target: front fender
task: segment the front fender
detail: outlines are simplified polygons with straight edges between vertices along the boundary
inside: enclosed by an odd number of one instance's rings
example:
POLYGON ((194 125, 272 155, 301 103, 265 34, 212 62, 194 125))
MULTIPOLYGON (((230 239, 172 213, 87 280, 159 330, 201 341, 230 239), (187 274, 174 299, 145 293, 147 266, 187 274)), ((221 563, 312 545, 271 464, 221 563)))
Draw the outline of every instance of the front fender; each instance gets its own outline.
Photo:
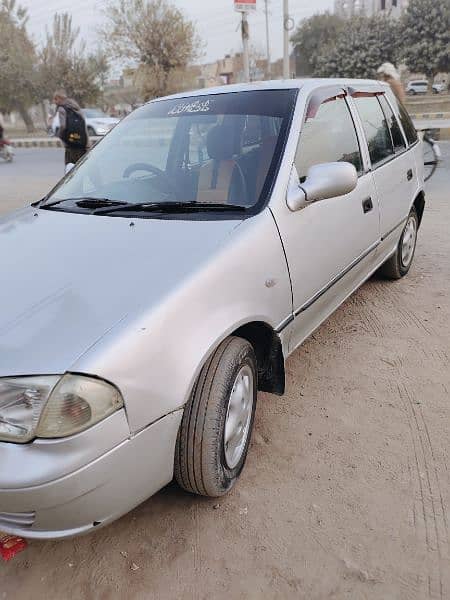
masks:
POLYGON ((137 431, 166 414, 183 406, 188 400, 193 385, 206 359, 222 340, 242 325, 252 321, 263 321, 275 329, 292 311, 291 285, 285 257, 277 229, 271 213, 267 209, 258 215, 245 221, 234 230, 224 245, 196 272, 187 277, 151 311, 142 310, 138 315, 129 315, 91 348, 71 367, 72 371, 92 374, 114 382, 123 393, 131 431, 137 431))

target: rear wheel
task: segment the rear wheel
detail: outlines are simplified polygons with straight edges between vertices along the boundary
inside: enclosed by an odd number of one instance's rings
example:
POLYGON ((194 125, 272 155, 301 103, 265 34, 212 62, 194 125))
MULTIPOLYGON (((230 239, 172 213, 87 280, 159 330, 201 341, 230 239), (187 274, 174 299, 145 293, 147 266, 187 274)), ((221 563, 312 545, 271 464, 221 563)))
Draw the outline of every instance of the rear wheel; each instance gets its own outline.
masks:
POLYGON ((90 126, 88 126, 87 129, 88 135, 91 136, 91 137, 96 135, 96 133, 94 129, 90 126))
POLYGON ((252 346, 245 340, 231 336, 220 345, 202 369, 190 400, 185 408, 177 440, 174 470, 176 479, 180 486, 190 492, 206 496, 216 497, 224 495, 232 488, 244 466, 252 433, 256 403, 257 389, 257 376, 256 359, 252 346))
POLYGON ((405 276, 409 271, 413 261, 416 246, 418 227, 419 223, 417 213, 414 207, 411 210, 399 241, 396 251, 381 268, 381 274, 390 279, 399 279, 405 276))

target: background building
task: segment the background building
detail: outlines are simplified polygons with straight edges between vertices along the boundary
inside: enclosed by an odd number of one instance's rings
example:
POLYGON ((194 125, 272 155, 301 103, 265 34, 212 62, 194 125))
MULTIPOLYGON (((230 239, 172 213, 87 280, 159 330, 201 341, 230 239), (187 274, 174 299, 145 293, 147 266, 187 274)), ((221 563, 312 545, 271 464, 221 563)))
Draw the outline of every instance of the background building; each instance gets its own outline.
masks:
POLYGON ((393 16, 398 16, 401 12, 407 6, 408 0, 335 0, 335 13, 343 17, 350 17, 356 15, 365 15, 369 16, 382 11, 386 11, 393 16))

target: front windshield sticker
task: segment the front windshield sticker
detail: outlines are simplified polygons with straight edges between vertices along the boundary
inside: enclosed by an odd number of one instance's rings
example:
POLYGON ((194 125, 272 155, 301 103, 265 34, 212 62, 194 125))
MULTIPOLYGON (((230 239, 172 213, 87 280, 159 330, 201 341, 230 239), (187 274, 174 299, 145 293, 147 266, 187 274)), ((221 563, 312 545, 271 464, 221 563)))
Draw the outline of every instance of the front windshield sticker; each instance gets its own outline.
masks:
POLYGON ((189 103, 185 102, 177 105, 173 108, 166 114, 170 115, 177 115, 185 113, 191 113, 208 112, 211 110, 210 103, 209 99, 205 101, 196 100, 196 101, 189 103))

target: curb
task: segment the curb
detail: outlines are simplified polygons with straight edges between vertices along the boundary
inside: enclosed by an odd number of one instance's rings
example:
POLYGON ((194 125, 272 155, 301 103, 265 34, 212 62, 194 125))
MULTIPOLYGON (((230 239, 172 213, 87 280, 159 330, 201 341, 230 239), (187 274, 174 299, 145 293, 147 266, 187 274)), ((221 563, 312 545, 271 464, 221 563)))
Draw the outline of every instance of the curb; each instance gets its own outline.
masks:
POLYGON ((62 143, 59 139, 55 139, 49 138, 50 139, 42 138, 30 138, 28 139, 15 139, 11 140, 12 146, 16 148, 46 147, 62 147, 62 143))
MULTIPOLYGON (((18 138, 16 139, 11 139, 10 141, 12 146, 16 148, 62 148, 63 146, 61 140, 57 138, 18 138)), ((93 145, 102 137, 98 136, 94 136, 90 138, 91 145, 93 145)))
POLYGON ((440 119, 450 119, 450 112, 441 112, 439 113, 410 113, 410 115, 413 120, 440 119))

